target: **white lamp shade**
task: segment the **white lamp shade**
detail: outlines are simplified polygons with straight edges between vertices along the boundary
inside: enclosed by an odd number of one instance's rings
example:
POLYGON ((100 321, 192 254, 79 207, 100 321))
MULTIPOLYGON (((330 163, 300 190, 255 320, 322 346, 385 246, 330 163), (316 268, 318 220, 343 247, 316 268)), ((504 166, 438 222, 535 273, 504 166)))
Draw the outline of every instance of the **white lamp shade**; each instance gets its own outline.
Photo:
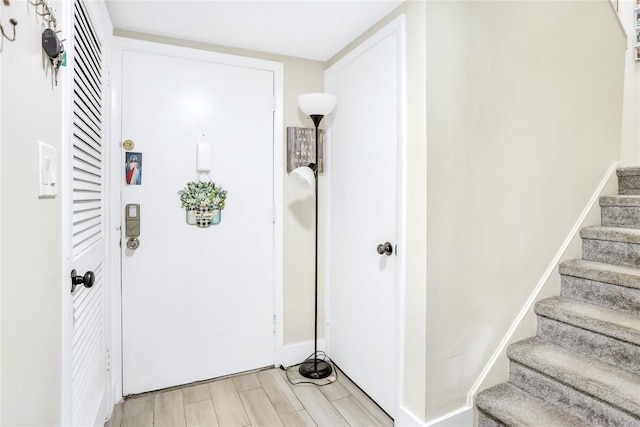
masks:
POLYGON ((315 183, 315 178, 313 170, 307 166, 303 166, 294 169, 291 173, 291 176, 293 176, 300 182, 308 185, 313 188, 315 183))
POLYGON ((331 113, 334 109, 337 103, 337 97, 333 95, 324 93, 309 93, 298 96, 298 105, 300 109, 308 115, 320 115, 325 116, 331 113))

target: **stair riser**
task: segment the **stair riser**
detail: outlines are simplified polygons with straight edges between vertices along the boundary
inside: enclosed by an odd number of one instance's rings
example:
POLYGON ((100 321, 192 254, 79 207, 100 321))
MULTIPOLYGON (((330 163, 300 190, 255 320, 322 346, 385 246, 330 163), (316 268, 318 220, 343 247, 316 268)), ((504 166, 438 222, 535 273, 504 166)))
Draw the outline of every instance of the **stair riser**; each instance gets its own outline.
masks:
POLYGON ((582 246, 583 252, 583 259, 598 262, 631 267, 640 267, 640 244, 591 239, 587 239, 583 238, 582 246))
POLYGON ((640 311, 640 289, 626 287, 565 275, 561 275, 561 295, 565 297, 597 305, 615 309, 640 311))
POLYGON ((498 422, 489 416, 484 412, 480 410, 478 412, 478 427, 507 427, 506 425, 499 422, 498 422))
POLYGON ((544 340, 619 368, 640 375, 640 346, 614 338, 577 327, 549 318, 538 316, 537 321, 538 336, 544 340))
POLYGON ((619 195, 640 195, 640 175, 630 175, 628 176, 619 176, 618 179, 619 195))
POLYGON ((523 390, 580 418, 590 425, 626 427, 637 427, 640 420, 600 400, 579 391, 516 362, 511 361, 510 366, 510 382, 523 390))
POLYGON ((603 206, 601 209, 602 225, 610 227, 636 228, 640 228, 640 207, 612 206, 603 206))

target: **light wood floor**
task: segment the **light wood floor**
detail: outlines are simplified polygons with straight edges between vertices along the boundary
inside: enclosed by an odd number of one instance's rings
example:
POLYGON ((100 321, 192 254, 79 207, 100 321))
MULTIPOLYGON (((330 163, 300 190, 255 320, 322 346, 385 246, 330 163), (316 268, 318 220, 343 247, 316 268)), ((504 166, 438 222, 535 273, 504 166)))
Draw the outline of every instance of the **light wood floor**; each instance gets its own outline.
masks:
MULTIPOLYGON (((284 426, 381 426, 392 427, 394 421, 345 376, 340 371, 336 382, 322 387, 311 385, 292 385, 287 381, 283 371, 279 369, 269 369, 260 371, 145 395, 127 399, 124 403, 117 406, 112 417, 104 426, 110 427, 147 426, 182 426, 261 427, 284 426)), ((292 369, 289 374, 295 382, 301 377, 292 369)))

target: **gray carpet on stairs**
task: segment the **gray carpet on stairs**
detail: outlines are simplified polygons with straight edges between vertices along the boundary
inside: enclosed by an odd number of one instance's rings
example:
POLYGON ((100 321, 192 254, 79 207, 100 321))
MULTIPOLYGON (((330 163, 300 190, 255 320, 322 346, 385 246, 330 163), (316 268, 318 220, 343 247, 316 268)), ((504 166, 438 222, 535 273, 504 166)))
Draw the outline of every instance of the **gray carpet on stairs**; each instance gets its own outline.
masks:
POLYGON ((509 426, 611 426, 640 427, 640 168, 622 168, 617 171, 620 195, 601 197, 602 225, 583 228, 580 233, 583 243, 583 259, 564 262, 559 267, 562 295, 538 301, 535 307, 538 323, 537 336, 512 344, 507 352, 510 362, 510 381, 480 392, 475 398, 479 427, 509 426))

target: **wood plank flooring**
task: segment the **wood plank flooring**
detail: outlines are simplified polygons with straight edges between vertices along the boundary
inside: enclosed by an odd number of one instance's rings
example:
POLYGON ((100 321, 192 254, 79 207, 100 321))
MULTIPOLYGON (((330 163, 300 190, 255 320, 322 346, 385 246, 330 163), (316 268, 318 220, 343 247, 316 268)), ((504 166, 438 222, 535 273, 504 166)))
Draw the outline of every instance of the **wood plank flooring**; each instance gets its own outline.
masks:
MULTIPOLYGON (((345 426, 382 427, 392 427, 394 421, 340 371, 336 382, 322 387, 311 385, 292 385, 287 381, 284 371, 274 368, 153 393, 129 398, 115 408, 112 416, 104 427, 247 427, 271 427, 281 426, 304 427, 308 426, 329 427, 345 426)), ((289 371, 294 382, 300 378, 296 371, 289 371)))

